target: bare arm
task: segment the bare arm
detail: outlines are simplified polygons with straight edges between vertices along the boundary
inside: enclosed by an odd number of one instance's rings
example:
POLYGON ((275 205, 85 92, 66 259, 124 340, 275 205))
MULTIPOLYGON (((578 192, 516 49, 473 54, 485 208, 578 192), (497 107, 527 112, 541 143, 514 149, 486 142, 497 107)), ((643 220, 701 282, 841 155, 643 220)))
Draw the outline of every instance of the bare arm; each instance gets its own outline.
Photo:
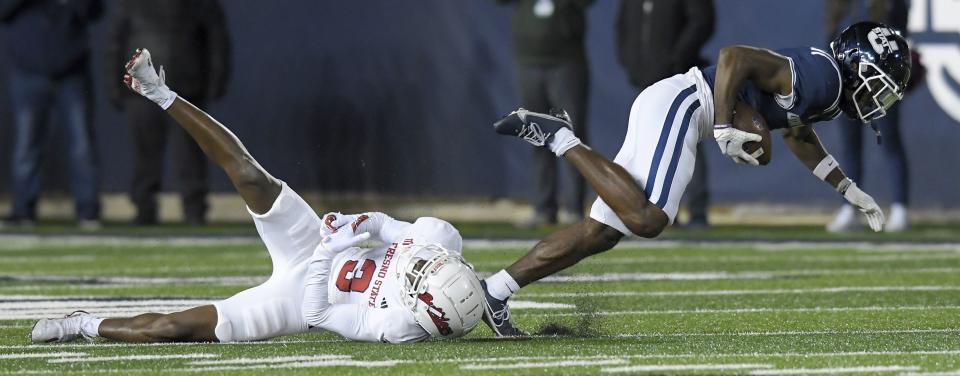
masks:
POLYGON ((718 59, 714 92, 715 124, 732 124, 734 106, 737 99, 737 95, 745 83, 751 82, 760 90, 771 94, 789 95, 792 90, 792 71, 788 59, 770 50, 746 46, 729 46, 721 49, 718 59))
MULTIPOLYGON (((811 125, 787 129, 783 136, 786 143, 795 156, 809 169, 813 171, 816 167, 828 154, 811 125)), ((846 176, 838 166, 830 172, 824 180, 832 187, 836 188, 837 186, 846 176)))
POLYGON ((224 170, 247 205, 254 212, 260 214, 266 213, 281 192, 280 182, 269 174, 249 153, 237 137, 228 129, 213 118, 184 99, 178 97, 175 101, 166 111, 179 124, 184 128, 199 145, 206 155, 224 170))

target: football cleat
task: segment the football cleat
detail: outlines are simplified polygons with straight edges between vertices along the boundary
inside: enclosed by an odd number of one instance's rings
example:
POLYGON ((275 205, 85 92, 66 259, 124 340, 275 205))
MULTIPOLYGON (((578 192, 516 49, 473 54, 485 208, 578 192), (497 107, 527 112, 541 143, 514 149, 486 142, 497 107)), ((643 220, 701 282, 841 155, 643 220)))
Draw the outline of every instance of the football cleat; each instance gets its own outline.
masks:
POLYGON ((500 134, 518 137, 535 146, 542 147, 547 146, 554 135, 562 128, 573 129, 569 116, 565 111, 560 111, 553 114, 547 114, 532 112, 522 108, 512 112, 508 115, 494 124, 495 131, 500 134))
POLYGON ((506 300, 499 300, 491 296, 487 290, 487 286, 485 281, 481 281, 485 297, 483 321, 488 325, 495 334, 500 337, 518 337, 527 335, 528 334, 516 328, 510 320, 510 313, 506 300))
POLYGON ((93 341, 94 338, 82 332, 81 327, 82 321, 86 318, 92 317, 88 312, 78 310, 62 318, 48 319, 42 319, 36 322, 31 331, 31 341, 35 343, 59 343, 70 342, 82 338, 88 341, 93 341))

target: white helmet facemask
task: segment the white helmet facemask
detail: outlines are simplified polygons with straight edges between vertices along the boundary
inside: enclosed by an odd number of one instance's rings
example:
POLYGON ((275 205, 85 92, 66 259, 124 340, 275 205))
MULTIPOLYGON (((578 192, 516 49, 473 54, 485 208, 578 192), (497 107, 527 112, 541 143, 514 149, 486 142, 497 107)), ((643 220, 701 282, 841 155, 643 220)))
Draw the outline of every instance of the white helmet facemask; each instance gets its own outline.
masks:
POLYGON ((853 91, 852 100, 861 121, 865 123, 882 118, 893 105, 903 97, 903 90, 886 73, 870 62, 861 61, 858 68, 858 75, 860 79, 860 85, 853 91))
POLYGON ((479 281, 471 266, 459 254, 454 254, 438 245, 412 245, 399 249, 397 253, 398 266, 396 272, 403 304, 412 311, 418 324, 433 337, 450 339, 459 337, 468 333, 479 323, 483 313, 483 291, 479 281))

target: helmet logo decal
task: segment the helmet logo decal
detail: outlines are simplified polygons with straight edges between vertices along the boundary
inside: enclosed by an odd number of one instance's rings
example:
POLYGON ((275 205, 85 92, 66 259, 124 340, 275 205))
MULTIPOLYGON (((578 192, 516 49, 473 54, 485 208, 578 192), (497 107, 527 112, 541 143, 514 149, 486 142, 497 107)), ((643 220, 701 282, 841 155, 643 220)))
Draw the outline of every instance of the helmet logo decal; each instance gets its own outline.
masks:
POLYGON ((447 318, 443 310, 433 304, 433 296, 429 293, 425 293, 418 294, 418 299, 428 305, 427 312, 435 326, 436 326, 440 334, 445 336, 453 333, 449 325, 449 318, 447 318))
POLYGON ((868 32, 868 39, 875 52, 881 55, 884 55, 889 52, 894 52, 899 50, 897 42, 888 38, 886 38, 894 33, 889 28, 883 27, 877 27, 868 32))

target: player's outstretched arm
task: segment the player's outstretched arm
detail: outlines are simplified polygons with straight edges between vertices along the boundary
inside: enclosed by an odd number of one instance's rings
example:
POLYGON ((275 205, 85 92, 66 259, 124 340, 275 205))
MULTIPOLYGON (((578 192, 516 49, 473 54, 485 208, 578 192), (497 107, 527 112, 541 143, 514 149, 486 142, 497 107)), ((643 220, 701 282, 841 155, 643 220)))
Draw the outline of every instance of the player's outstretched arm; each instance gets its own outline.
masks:
POLYGON ((237 137, 228 129, 213 118, 184 99, 179 97, 165 85, 163 68, 158 74, 151 63, 149 51, 145 49, 139 49, 125 67, 128 73, 124 77, 124 82, 130 89, 160 105, 198 144, 207 156, 224 170, 247 205, 253 211, 261 214, 267 212, 281 192, 280 182, 264 170, 248 152, 237 137))
POLYGON ((845 175, 834 158, 826 151, 816 133, 811 126, 802 126, 789 129, 784 133, 784 140, 793 153, 813 174, 833 187, 849 202, 860 210, 866 215, 870 227, 875 231, 881 231, 885 220, 882 211, 871 196, 862 191, 854 182, 845 175))

